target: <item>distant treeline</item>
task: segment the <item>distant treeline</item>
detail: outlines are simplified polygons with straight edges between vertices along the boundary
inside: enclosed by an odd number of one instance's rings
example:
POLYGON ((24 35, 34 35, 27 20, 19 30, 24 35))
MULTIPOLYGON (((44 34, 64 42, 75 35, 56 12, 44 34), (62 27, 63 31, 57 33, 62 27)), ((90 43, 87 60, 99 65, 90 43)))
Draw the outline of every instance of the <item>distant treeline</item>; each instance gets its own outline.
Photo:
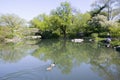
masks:
POLYGON ((51 11, 49 15, 43 14, 38 15, 38 16, 33 18, 31 21, 27 22, 23 19, 13 14, 5 14, 0 16, 0 41, 4 41, 5 38, 11 38, 18 37, 23 38, 24 36, 33 35, 39 35, 44 39, 53 39, 62 38, 66 39, 66 38, 70 39, 73 38, 90 37, 94 35, 94 36, 102 38, 106 37, 108 33, 112 36, 110 37, 119 38, 120 36, 120 8, 119 4, 120 4, 119 0, 95 0, 97 1, 92 4, 92 10, 88 12, 84 13, 82 13, 78 10, 74 8, 72 8, 71 4, 68 2, 62 2, 58 7, 51 11), (37 33, 31 34, 31 31, 27 30, 32 28, 36 28, 39 29, 37 33), (30 25, 27 25, 28 24, 30 25))

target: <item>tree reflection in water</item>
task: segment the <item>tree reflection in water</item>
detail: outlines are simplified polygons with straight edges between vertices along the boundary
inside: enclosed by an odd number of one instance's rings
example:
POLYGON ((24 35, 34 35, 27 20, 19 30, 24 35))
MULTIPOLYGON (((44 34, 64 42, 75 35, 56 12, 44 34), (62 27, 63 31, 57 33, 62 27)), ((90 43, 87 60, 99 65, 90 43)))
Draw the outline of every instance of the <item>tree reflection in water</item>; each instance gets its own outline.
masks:
MULTIPOLYGON (((40 41, 40 42, 34 45, 29 44, 20 44, 11 48, 12 47, 6 48, 1 48, 0 53, 0 59, 1 59, 6 62, 14 62, 18 61, 22 58, 23 58, 28 55, 28 53, 32 56, 40 60, 41 61, 46 61, 50 60, 52 62, 56 64, 57 70, 59 70, 63 73, 61 74, 68 74, 72 73, 73 68, 78 67, 82 65, 82 63, 89 64, 92 66, 90 67, 93 72, 98 74, 100 76, 105 80, 116 80, 120 79, 119 74, 120 76, 120 54, 113 49, 102 47, 97 45, 99 44, 95 43, 73 43, 68 40, 43 40, 45 41, 40 41), (7 54, 4 54, 5 53, 7 54)), ((16 74, 18 75, 20 75, 29 76, 24 74, 27 74, 25 73, 29 74, 29 73, 33 75, 34 74, 38 75, 38 72, 41 72, 41 69, 35 68, 27 71, 26 70, 19 73, 16 74)), ((43 70, 42 73, 47 74, 46 71, 43 70)), ((12 75, 17 75, 15 74, 17 73, 12 73, 12 75)), ((39 74, 42 75, 44 74, 39 74)), ((31 79, 33 79, 32 77, 31 79)))

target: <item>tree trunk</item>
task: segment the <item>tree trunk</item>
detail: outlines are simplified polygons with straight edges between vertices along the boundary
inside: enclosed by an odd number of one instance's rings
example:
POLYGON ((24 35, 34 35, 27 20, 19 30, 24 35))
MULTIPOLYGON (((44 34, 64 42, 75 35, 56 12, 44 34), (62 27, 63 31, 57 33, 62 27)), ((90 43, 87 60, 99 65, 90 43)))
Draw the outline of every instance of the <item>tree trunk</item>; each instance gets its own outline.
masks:
POLYGON ((63 38, 66 39, 66 26, 63 26, 60 28, 63 35, 63 38))
POLYGON ((64 34, 64 39, 66 39, 66 31, 64 34))
POLYGON ((108 2, 108 7, 107 5, 108 9, 108 16, 107 17, 109 22, 110 18, 110 2, 108 2))
POLYGON ((66 27, 63 27, 63 36, 65 40, 66 38, 66 27))

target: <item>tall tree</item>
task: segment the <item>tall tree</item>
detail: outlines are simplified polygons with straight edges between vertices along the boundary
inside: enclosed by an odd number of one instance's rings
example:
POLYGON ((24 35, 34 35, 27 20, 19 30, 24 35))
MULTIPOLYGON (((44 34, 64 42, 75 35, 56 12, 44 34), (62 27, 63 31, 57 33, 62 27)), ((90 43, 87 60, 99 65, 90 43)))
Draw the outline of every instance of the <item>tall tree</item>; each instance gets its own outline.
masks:
POLYGON ((30 24, 31 22, 31 27, 34 27, 40 29, 41 31, 45 31, 48 30, 49 26, 49 16, 48 16, 45 14, 41 14, 39 15, 32 20, 31 20, 30 24))
POLYGON ((9 27, 16 28, 25 26, 25 20, 21 18, 14 14, 4 14, 6 15, 1 15, 0 18, 0 26, 4 26, 9 27))
POLYGON ((59 23, 57 27, 56 25, 57 29, 59 29, 61 34, 63 34, 63 37, 66 38, 67 32, 69 28, 71 23, 72 13, 72 9, 71 5, 67 2, 62 2, 60 6, 55 9, 57 10, 54 10, 50 13, 54 16, 57 16, 55 18, 58 20, 54 21, 53 25, 53 27, 55 22, 55 26, 56 24, 57 26, 56 21, 59 23))
POLYGON ((3 34, 4 34, 5 38, 10 38, 17 37, 21 37, 22 33, 21 30, 20 32, 21 27, 25 27, 26 25, 26 21, 18 16, 14 14, 3 14, 5 15, 1 15, 0 18, 0 23, 1 29, 5 30, 0 32, 3 34))
POLYGON ((85 32, 85 28, 87 27, 87 23, 89 19, 90 21, 91 17, 89 13, 83 13, 85 14, 79 13, 78 13, 74 15, 73 18, 72 24, 73 28, 73 30, 76 30, 74 31, 78 33, 79 32, 85 32))
POLYGON ((52 29, 50 23, 50 16, 49 16, 45 14, 41 14, 39 15, 32 20, 31 20, 30 24, 32 24, 29 26, 34 27, 39 29, 38 35, 41 35, 42 39, 47 39, 52 38, 52 29))
POLYGON ((118 0, 95 0, 95 1, 92 5, 92 6, 94 10, 92 14, 94 17, 97 13, 98 14, 102 11, 103 11, 107 12, 107 16, 108 20, 112 20, 112 19, 120 14, 120 5, 119 7, 120 1, 118 0))
POLYGON ((98 15, 94 17, 88 22, 89 26, 88 29, 88 33, 95 33, 108 32, 108 26, 109 28, 108 24, 107 17, 106 17, 102 15, 98 15))
POLYGON ((26 21, 18 16, 14 14, 4 14, 6 15, 1 15, 0 18, 0 26, 9 27, 12 33, 12 34, 16 33, 17 30, 21 27, 25 27, 26 25, 26 21))

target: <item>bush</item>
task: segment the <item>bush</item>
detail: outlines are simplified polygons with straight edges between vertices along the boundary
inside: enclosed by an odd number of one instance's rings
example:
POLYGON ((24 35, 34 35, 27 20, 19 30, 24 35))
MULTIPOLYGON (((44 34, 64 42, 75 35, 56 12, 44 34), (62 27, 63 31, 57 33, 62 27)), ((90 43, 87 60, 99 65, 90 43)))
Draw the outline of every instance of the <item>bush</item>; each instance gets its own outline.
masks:
POLYGON ((0 27, 0 41, 4 41, 5 38, 9 38, 10 39, 14 37, 13 33, 11 32, 11 28, 7 27, 0 27))
POLYGON ((12 34, 8 34, 4 37, 7 38, 11 39, 15 36, 12 34))
POLYGON ((46 31, 42 32, 42 35, 41 35, 43 39, 50 39, 52 35, 52 32, 50 31, 46 31))
POLYGON ((93 38, 98 38, 98 33, 92 33, 91 36, 93 38))
POLYGON ((56 33, 52 33, 52 31, 44 31, 41 36, 42 36, 42 39, 55 39, 59 38, 59 35, 56 33))
POLYGON ((76 33, 69 33, 68 36, 68 38, 73 39, 73 38, 77 38, 77 37, 76 33))
POLYGON ((91 36, 93 40, 98 41, 98 33, 92 33, 91 36))
POLYGON ((3 42, 4 41, 4 37, 2 36, 0 36, 0 42, 3 42))
POLYGON ((51 38, 54 39, 58 39, 59 37, 60 36, 56 33, 52 33, 52 34, 51 38))
POLYGON ((99 34, 98 37, 105 38, 107 37, 108 32, 103 32, 99 34))
POLYGON ((120 40, 115 40, 111 42, 111 45, 114 46, 120 45, 120 40))
POLYGON ((120 26, 119 28, 120 25, 118 23, 114 22, 113 25, 111 22, 111 26, 109 28, 110 33, 112 37, 119 38, 120 36, 120 26))
POLYGON ((111 36, 115 38, 120 38, 120 33, 112 33, 111 36))

